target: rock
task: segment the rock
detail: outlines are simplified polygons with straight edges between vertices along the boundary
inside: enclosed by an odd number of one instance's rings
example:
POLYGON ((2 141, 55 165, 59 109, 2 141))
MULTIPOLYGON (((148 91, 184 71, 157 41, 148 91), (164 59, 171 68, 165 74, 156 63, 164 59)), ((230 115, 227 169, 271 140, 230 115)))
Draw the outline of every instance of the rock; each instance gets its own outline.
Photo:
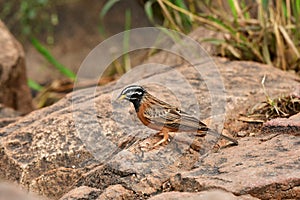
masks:
POLYGON ((224 40, 225 35, 224 33, 211 30, 208 29, 203 27, 199 27, 190 33, 189 36, 190 37, 198 42, 205 51, 211 56, 215 56, 220 55, 220 47, 209 42, 206 42, 203 40, 207 39, 216 38, 214 39, 224 40))
POLYGON ((198 168, 185 172, 177 174, 170 179, 170 186, 176 191, 192 192, 206 190, 210 188, 217 188, 229 191, 236 195, 240 195, 249 194, 254 197, 261 199, 300 199, 300 193, 299 189, 300 179, 300 162, 299 158, 300 148, 300 138, 296 136, 282 134, 267 140, 261 141, 260 138, 246 138, 240 139, 238 148, 228 148, 218 152, 210 154, 199 163, 198 168))
POLYGON ((0 21, 0 76, 0 103, 12 108, 22 113, 22 114, 26 114, 32 111, 33 107, 32 103, 32 99, 29 88, 27 84, 26 71, 25 65, 24 52, 20 44, 16 40, 10 33, 1 20, 0 21))
POLYGON ((91 188, 86 186, 83 186, 79 187, 74 190, 69 191, 69 192, 59 199, 62 200, 86 200, 95 199, 99 196, 100 190, 93 188, 91 188))
POLYGON ((46 200, 46 198, 41 197, 34 194, 29 194, 23 189, 18 186, 18 185, 10 183, 2 182, 0 184, 0 200, 18 200, 22 199, 27 200, 46 200))
POLYGON ((8 125, 9 124, 14 122, 18 120, 20 118, 17 117, 15 118, 0 118, 0 128, 1 128, 8 125))
POLYGON ((7 126, 0 130, 0 142, 1 146, 0 153, 0 179, 5 179, 17 182, 24 186, 31 191, 34 191, 45 196, 58 198, 65 194, 68 190, 80 176, 88 169, 84 168, 96 163, 92 155, 87 151, 82 142, 76 135, 75 128, 71 113, 64 108, 70 108, 71 102, 65 99, 51 107, 35 111, 29 114, 15 123, 7 126))
POLYGON ((99 200, 116 200, 131 199, 135 199, 134 196, 133 191, 131 191, 125 188, 121 185, 112 185, 105 189, 103 193, 96 199, 99 200))
POLYGON ((210 190, 206 191, 193 193, 185 192, 168 192, 157 195, 150 198, 148 199, 151 200, 185 200, 183 199, 192 200, 255 200, 258 198, 252 197, 249 195, 236 196, 231 193, 220 190, 210 190))
POLYGON ((11 108, 5 107, 4 105, 0 104, 0 118, 14 118, 20 116, 20 113, 11 108))
POLYGON ((288 118, 278 118, 270 120, 265 123, 264 124, 263 131, 266 133, 277 133, 294 134, 299 136, 300 134, 300 113, 297 114, 292 116, 288 118))
POLYGON ((4 105, 0 104, 0 128, 6 126, 11 123, 17 121, 19 119, 20 113, 11 108, 5 107, 4 105))
POLYGON ((248 134, 247 133, 246 131, 241 131, 237 133, 237 136, 240 137, 244 137, 248 134))
MULTIPOLYGON (((125 85, 134 82, 136 77, 142 79, 144 83, 168 80, 177 87, 169 88, 164 84, 147 84, 148 91, 164 100, 180 106, 186 111, 205 119, 210 116, 214 107, 216 116, 208 123, 211 128, 219 129, 216 125, 223 125, 217 121, 225 110, 219 102, 219 96, 212 98, 202 78, 198 76, 193 67, 183 64, 164 71, 134 71, 136 76, 130 76, 105 86, 75 91, 54 105, 31 113, 19 120, 0 129, 0 178, 15 181, 29 190, 48 197, 58 199, 71 190, 71 194, 79 194, 86 187, 93 189, 81 193, 88 196, 95 189, 101 197, 110 197, 116 189, 122 190, 115 197, 134 194, 134 198, 146 199, 159 193, 172 191, 199 192, 214 188, 227 191, 237 196, 250 195, 261 199, 284 198, 299 198, 300 173, 299 166, 299 138, 294 135, 280 135, 267 140, 261 140, 260 136, 241 138, 238 146, 223 146, 216 152, 212 149, 218 139, 211 136, 197 137, 193 134, 181 133, 172 133, 169 143, 154 149, 147 148, 162 138, 152 130, 145 127, 137 120, 132 106, 127 102, 118 103, 113 101, 125 85), (191 90, 186 89, 184 80, 179 80, 175 73, 180 72, 191 86, 191 90), (191 147, 194 142, 201 144, 196 150, 191 147)), ((267 75, 265 85, 270 95, 278 96, 284 93, 290 93, 297 84, 297 77, 269 66, 251 62, 233 62, 219 58, 215 58, 226 89, 226 114, 225 129, 234 137, 246 123, 237 122, 238 116, 257 103, 263 101, 265 97, 260 83, 263 76, 267 75)), ((208 72, 207 76, 215 76, 208 72)), ((160 58, 156 56, 158 63, 160 58)))

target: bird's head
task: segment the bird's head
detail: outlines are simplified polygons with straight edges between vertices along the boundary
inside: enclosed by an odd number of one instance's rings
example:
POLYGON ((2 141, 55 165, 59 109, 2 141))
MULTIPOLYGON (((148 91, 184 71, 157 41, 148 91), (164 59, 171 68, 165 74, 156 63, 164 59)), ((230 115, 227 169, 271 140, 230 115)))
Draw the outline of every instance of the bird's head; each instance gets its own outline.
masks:
POLYGON ((142 86, 136 85, 133 85, 126 87, 121 93, 118 98, 118 100, 122 100, 125 99, 133 103, 136 109, 137 110, 139 106, 140 102, 141 101, 143 97, 146 92, 146 91, 142 86))

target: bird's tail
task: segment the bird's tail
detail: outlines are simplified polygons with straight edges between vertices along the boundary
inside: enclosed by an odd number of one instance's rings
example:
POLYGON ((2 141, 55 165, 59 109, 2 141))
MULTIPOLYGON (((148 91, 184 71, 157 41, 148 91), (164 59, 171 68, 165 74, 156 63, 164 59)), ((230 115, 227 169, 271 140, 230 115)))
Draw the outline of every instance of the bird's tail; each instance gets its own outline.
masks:
POLYGON ((238 145, 238 141, 232 138, 225 135, 219 133, 211 129, 209 129, 208 128, 207 133, 217 137, 221 137, 222 138, 232 142, 236 145, 238 145))

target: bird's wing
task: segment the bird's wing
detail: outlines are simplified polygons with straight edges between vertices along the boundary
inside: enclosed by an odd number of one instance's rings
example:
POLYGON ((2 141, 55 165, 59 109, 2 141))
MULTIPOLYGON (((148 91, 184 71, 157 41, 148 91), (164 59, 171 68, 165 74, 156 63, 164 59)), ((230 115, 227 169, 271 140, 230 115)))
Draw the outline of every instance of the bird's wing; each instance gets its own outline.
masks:
POLYGON ((196 118, 182 111, 175 107, 169 106, 163 106, 153 105, 144 110, 144 116, 152 123, 157 125, 166 127, 166 128, 178 130, 179 129, 183 131, 194 131, 201 130, 206 128, 206 125, 200 121, 196 118))
POLYGON ((184 112, 181 112, 181 124, 180 128, 183 130, 187 130, 185 131, 192 130, 196 131, 199 130, 206 131, 207 129, 207 128, 206 124, 205 124, 195 117, 188 114, 184 112))
POLYGON ((173 109, 160 106, 156 105, 151 105, 153 106, 149 107, 144 110, 144 117, 148 119, 150 123, 152 123, 160 126, 164 126, 168 128, 172 128, 176 129, 179 127, 179 123, 176 122, 180 121, 180 119, 181 117, 179 113, 174 111, 173 109))

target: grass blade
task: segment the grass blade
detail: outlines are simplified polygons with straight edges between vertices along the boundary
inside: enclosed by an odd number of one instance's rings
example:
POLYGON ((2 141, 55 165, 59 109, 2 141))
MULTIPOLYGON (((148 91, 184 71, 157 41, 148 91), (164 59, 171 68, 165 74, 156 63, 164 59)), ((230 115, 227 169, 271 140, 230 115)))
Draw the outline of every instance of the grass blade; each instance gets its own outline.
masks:
MULTIPOLYGON (((179 12, 180 18, 182 21, 183 28, 184 28, 186 32, 189 32, 191 28, 192 24, 191 15, 186 15, 183 13, 179 12)), ((174 0, 174 4, 183 9, 188 11, 188 9, 184 1, 180 0, 174 0)))
POLYGON ((108 0, 105 4, 101 10, 99 15, 100 21, 100 22, 98 26, 99 33, 104 36, 106 36, 106 34, 105 29, 103 24, 103 20, 105 16, 108 12, 116 3, 120 1, 121 0, 108 0))
POLYGON ((279 26, 279 29, 284 38, 287 43, 291 48, 297 57, 298 60, 300 57, 299 51, 297 49, 295 45, 284 28, 285 27, 279 26))
POLYGON ((130 46, 129 48, 130 40, 130 36, 131 18, 131 12, 128 8, 125 13, 125 28, 123 44, 123 52, 125 53, 123 57, 124 59, 124 64, 125 72, 127 72, 131 69, 131 65, 129 53, 130 46))
POLYGON ((107 1, 101 10, 100 14, 100 18, 102 21, 104 17, 107 13, 116 3, 120 1, 121 0, 110 0, 108 1, 107 1))
POLYGON ((168 0, 157 0, 157 1, 159 4, 164 14, 169 21, 171 23, 175 30, 180 31, 182 30, 177 26, 177 25, 174 20, 171 14, 165 5, 165 4, 171 7, 174 6, 176 6, 177 8, 177 6, 173 4, 168 0))
POLYGON ((284 70, 286 70, 286 64, 284 56, 284 45, 282 39, 281 35, 280 37, 279 28, 277 22, 274 22, 274 31, 276 42, 277 48, 276 46, 278 61, 277 66, 282 66, 280 67, 284 70))
POLYGON ((151 23, 152 21, 153 25, 155 22, 153 12, 152 6, 154 2, 153 0, 149 0, 151 1, 147 1, 144 6, 144 9, 147 16, 151 23))
POLYGON ((37 91, 40 91, 44 89, 45 88, 33 80, 32 79, 28 79, 27 83, 30 88, 37 91))
POLYGON ((46 48, 35 38, 31 38, 31 42, 34 47, 35 47, 38 52, 40 52, 43 57, 48 61, 57 69, 64 75, 69 78, 73 80, 76 78, 76 75, 69 69, 62 64, 58 62, 46 48))
POLYGON ((234 0, 229 0, 227 1, 229 5, 229 6, 235 21, 236 21, 238 17, 237 10, 236 9, 234 0))

